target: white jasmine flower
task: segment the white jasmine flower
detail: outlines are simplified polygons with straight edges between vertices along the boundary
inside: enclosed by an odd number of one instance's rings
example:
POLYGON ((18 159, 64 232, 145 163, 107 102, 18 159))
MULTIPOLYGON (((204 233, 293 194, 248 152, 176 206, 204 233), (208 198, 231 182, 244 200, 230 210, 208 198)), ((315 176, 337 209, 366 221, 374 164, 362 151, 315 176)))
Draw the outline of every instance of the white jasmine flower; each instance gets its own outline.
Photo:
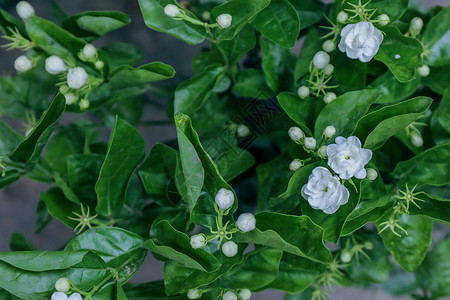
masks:
POLYGON ((222 252, 228 257, 232 257, 236 255, 238 251, 238 245, 232 241, 228 241, 222 245, 222 252))
POLYGON ((68 298, 68 300, 81 300, 83 299, 81 295, 78 293, 75 293, 71 294, 68 298))
POLYGON ((319 157, 323 159, 327 158, 327 154, 326 151, 327 147, 328 146, 324 145, 322 146, 318 149, 318 153, 319 157))
POLYGON ((242 124, 240 124, 237 129, 237 133, 238 137, 242 138, 248 136, 250 134, 250 130, 249 129, 246 125, 242 124))
POLYGON ((231 291, 228 291, 223 294, 223 300, 236 300, 238 299, 236 294, 235 293, 231 291))
POLYGON ((82 51, 83 55, 86 59, 90 59, 94 58, 97 54, 97 50, 94 46, 90 44, 87 44, 83 47, 82 51))
POLYGON ((351 261, 352 255, 349 250, 343 250, 341 253, 340 258, 341 256, 341 261, 344 263, 349 263, 351 261))
POLYGON ((206 239, 204 235, 202 234, 199 234, 191 236, 190 240, 190 244, 193 249, 198 249, 204 247, 206 244, 206 239))
POLYGON ((65 94, 64 94, 66 102, 66 105, 70 105, 76 102, 77 98, 77 96, 72 93, 67 93, 65 94))
POLYGON ((334 126, 330 125, 331 126, 327 126, 324 131, 323 134, 325 137, 325 138, 329 139, 335 135, 336 133, 336 128, 334 126))
POLYGON ((222 14, 217 17, 217 22, 220 28, 227 28, 231 25, 232 21, 232 16, 229 14, 222 14))
POLYGON ((349 16, 348 15, 345 11, 341 11, 337 16, 337 21, 340 23, 345 23, 347 20, 349 16))
POLYGON ((358 179, 362 179, 366 177, 366 171, 364 167, 370 160, 372 157, 372 150, 362 148, 360 140, 355 136, 351 136, 347 139, 343 137, 339 136, 335 139, 335 144, 331 144, 327 146, 328 164, 333 170, 336 173, 343 179, 349 179, 354 176, 358 179))
POLYGON ((301 86, 298 90, 297 92, 299 97, 302 99, 304 99, 309 96, 310 92, 309 88, 305 86, 301 86))
POLYGON ((180 11, 179 7, 173 4, 169 4, 165 6, 164 11, 166 15, 172 18, 174 18, 180 15, 181 11, 180 11))
POLYGON ((378 23, 382 26, 383 26, 387 25, 390 21, 390 19, 388 15, 386 14, 382 14, 377 17, 378 23))
POLYGON ((31 62, 26 56, 22 55, 17 58, 14 63, 14 68, 19 72, 24 72, 29 70, 32 68, 32 64, 31 62))
POLYGON ((17 3, 16 8, 17 13, 21 19, 25 19, 35 14, 35 11, 33 7, 29 2, 25 1, 19 1, 21 2, 17 3))
POLYGON ((364 21, 356 24, 349 24, 344 27, 341 32, 341 40, 338 47, 339 47, 340 51, 345 52, 347 56, 352 59, 358 59, 362 62, 367 62, 371 60, 379 50, 379 47, 383 40, 383 35, 381 31, 375 28, 371 22, 364 21))
POLYGON ((418 72, 421 77, 427 77, 430 73, 430 69, 428 65, 425 64, 423 65, 417 69, 418 72))
POLYGON ((85 70, 81 67, 77 67, 75 68, 69 69, 67 77, 67 84, 70 88, 74 89, 78 89, 82 87, 86 82, 88 77, 88 75, 85 70))
POLYGON ((306 137, 304 141, 304 145, 306 149, 310 149, 311 150, 316 148, 317 142, 315 139, 316 138, 310 137, 306 137))
POLYGON ((333 92, 328 92, 324 97, 323 99, 326 104, 328 104, 335 100, 337 97, 335 93, 333 92))
POLYGON ((332 64, 328 64, 324 69, 324 71, 325 75, 329 76, 330 75, 334 72, 334 66, 332 64))
POLYGON ((424 24, 423 20, 419 17, 414 17, 411 21, 410 26, 410 30, 414 32, 416 35, 419 34, 422 29, 424 24))
POLYGON ((239 291, 239 295, 241 299, 242 300, 250 300, 252 294, 250 290, 248 289, 242 289, 239 291))
POLYGON ((238 218, 236 222, 237 227, 243 232, 248 232, 254 230, 256 225, 256 220, 253 214, 249 213, 242 213, 238 218))
POLYGON ((378 174, 376 170, 372 168, 368 168, 367 170, 366 168, 366 173, 367 173, 365 178, 370 181, 374 181, 378 176, 378 174))
POLYGON ((66 67, 63 60, 60 57, 56 56, 49 56, 45 61, 45 68, 48 73, 55 75, 62 72, 66 70, 66 67))
POLYGON ((51 297, 51 300, 68 300, 68 296, 65 293, 61 292, 54 292, 51 297))
POLYGON ((87 99, 83 99, 79 102, 79 106, 81 110, 85 110, 89 108, 90 104, 90 103, 87 99))
POLYGON ((335 50, 336 48, 335 44, 333 40, 326 40, 322 45, 322 49, 326 52, 331 52, 335 50))
POLYGON ((190 299, 197 299, 201 298, 202 294, 202 293, 199 289, 195 288, 196 289, 190 289, 187 294, 187 297, 190 299))
POLYGON ((339 177, 335 175, 333 176, 329 170, 323 167, 316 167, 309 176, 308 183, 303 186, 301 190, 302 196, 308 201, 312 208, 321 210, 327 214, 331 214, 337 211, 340 206, 346 204, 349 198, 349 192, 345 186, 340 183, 339 177))
POLYGON ((289 165, 289 169, 294 172, 301 168, 304 164, 301 160, 297 159, 294 159, 289 165))
POLYGON ((215 201, 219 208, 225 210, 229 209, 233 204, 234 202, 234 193, 231 191, 227 189, 223 188, 221 188, 218 192, 215 197, 215 201))
POLYGON ((330 56, 325 52, 323 51, 319 51, 314 55, 313 60, 313 65, 319 69, 322 69, 328 65, 330 60, 330 56))
POLYGON ((423 145, 423 139, 421 135, 416 133, 413 133, 411 137, 411 142, 414 146, 418 147, 422 147, 423 145))
POLYGON ((70 285, 69 281, 65 278, 59 278, 55 284, 55 287, 56 291, 65 293, 69 291, 70 289, 70 285))
POLYGON ((291 127, 288 131, 288 133, 290 137, 293 141, 298 141, 304 137, 304 135, 302 131, 299 127, 293 126, 295 127, 291 127))

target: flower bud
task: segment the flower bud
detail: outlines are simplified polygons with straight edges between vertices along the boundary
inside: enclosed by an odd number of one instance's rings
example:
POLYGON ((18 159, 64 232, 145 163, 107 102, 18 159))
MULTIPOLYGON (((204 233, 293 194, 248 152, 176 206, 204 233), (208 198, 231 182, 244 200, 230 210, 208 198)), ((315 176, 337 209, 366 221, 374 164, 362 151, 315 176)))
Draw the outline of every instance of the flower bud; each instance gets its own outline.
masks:
POLYGON ((65 293, 69 291, 70 289, 70 285, 69 281, 65 278, 59 278, 55 284, 55 287, 56 291, 65 293))
POLYGON ((323 51, 319 51, 314 55, 313 59, 313 63, 316 68, 321 69, 322 69, 329 64, 330 60, 330 56, 325 52, 323 51))
POLYGON ((243 232, 248 232, 254 230, 256 225, 256 220, 253 214, 249 213, 242 213, 238 218, 236 222, 237 227, 243 232))
POLYGON ((350 252, 351 251, 345 250, 344 249, 341 253, 340 258, 341 256, 341 261, 344 263, 349 263, 351 260, 352 256, 350 252))
POLYGON ((211 16, 211 13, 209 11, 205 11, 202 13, 202 17, 205 21, 209 21, 211 16))
POLYGON ((417 133, 413 133, 411 137, 411 142, 414 146, 418 147, 422 147, 423 145, 423 139, 421 135, 417 133))
POLYGON ((328 157, 327 154, 327 147, 328 146, 325 145, 321 146, 318 150, 318 154, 320 158, 325 159, 328 157))
POLYGON ((238 251, 238 246, 235 242, 231 241, 228 241, 222 245, 222 252, 228 257, 232 257, 236 255, 238 251))
POLYGON ((104 65, 104 62, 100 60, 99 60, 95 62, 95 68, 99 70, 103 69, 104 65))
POLYGON ((21 19, 25 19, 35 14, 35 11, 33 7, 29 2, 25 1, 19 1, 21 2, 17 3, 16 8, 17 13, 21 19))
POLYGON ((83 47, 82 52, 83 56, 87 59, 89 60, 94 58, 97 54, 97 50, 94 46, 90 44, 87 44, 83 47))
POLYGON ((240 124, 237 129, 237 133, 238 137, 243 138, 249 135, 250 134, 250 130, 249 129, 246 125, 242 124, 240 124))
POLYGON ((177 5, 171 4, 169 4, 165 6, 164 11, 166 15, 172 18, 174 18, 180 15, 181 12, 177 5))
POLYGON ((68 300, 81 300, 83 299, 81 295, 78 293, 75 293, 71 294, 68 298, 68 300))
POLYGON ((89 108, 90 104, 89 100, 85 99, 83 99, 79 102, 79 106, 81 110, 85 110, 89 108))
POLYGON ((328 64, 324 69, 323 72, 324 70, 325 75, 329 76, 330 75, 334 72, 334 66, 332 64, 328 64))
POLYGON ((304 141, 304 145, 306 149, 310 149, 311 150, 316 148, 317 143, 315 139, 316 138, 310 137, 306 137, 304 141))
POLYGON ((59 89, 59 91, 61 94, 65 94, 69 93, 70 89, 67 85, 61 85, 59 89))
POLYGON ((32 68, 32 64, 31 62, 26 56, 22 55, 17 58, 14 63, 14 68, 19 72, 24 72, 29 70, 32 68))
POLYGON ((302 86, 298 89, 297 93, 298 91, 298 96, 302 99, 304 99, 309 96, 310 92, 309 88, 305 86, 302 86))
POLYGON ((304 136, 303 132, 302 131, 299 127, 291 127, 288 131, 288 133, 290 137, 293 141, 297 141, 301 140, 304 136))
POLYGON ((364 247, 369 250, 372 250, 374 247, 373 243, 369 240, 366 240, 364 243, 364 247))
POLYGON ((328 92, 324 97, 323 99, 326 104, 328 104, 335 100, 337 96, 336 95, 336 94, 332 92, 328 92))
POLYGON ((347 20, 349 16, 348 15, 345 11, 341 11, 337 16, 337 21, 340 23, 345 23, 347 20))
POLYGON ((377 17, 378 23, 382 26, 383 26, 387 25, 390 21, 390 19, 388 15, 386 14, 382 14, 377 17))
POLYGON ((336 48, 336 46, 334 42, 332 41, 334 40, 326 40, 322 45, 322 49, 326 52, 331 52, 335 50, 336 48))
POLYGON ((232 16, 229 14, 222 14, 217 17, 217 22, 220 28, 227 28, 231 25, 232 21, 232 16))
POLYGON ((51 300, 68 300, 68 296, 65 293, 61 292, 54 292, 51 297, 51 300))
POLYGON ((45 68, 48 73, 55 75, 62 72, 66 70, 66 67, 63 60, 60 57, 56 56, 49 56, 45 61, 45 68))
POLYGON ((64 94, 66 102, 66 105, 70 105, 76 102, 77 98, 77 96, 72 93, 66 93, 68 94, 64 94))
POLYGON ((301 168, 304 164, 301 160, 297 159, 294 159, 289 165, 289 169, 294 172, 301 168))
POLYGON ((226 300, 236 300, 238 299, 236 294, 235 293, 231 291, 228 291, 223 294, 223 298, 221 299, 226 300))
POLYGON ((419 34, 422 29, 424 24, 422 19, 419 17, 414 17, 411 21, 410 26, 410 30, 416 34, 419 34))
POLYGON ((196 289, 190 289, 187 294, 187 297, 190 299, 197 299, 201 298, 202 294, 202 293, 199 289, 195 288, 196 289))
POLYGON ((239 291, 239 295, 241 299, 242 300, 250 300, 252 294, 250 290, 248 289, 242 289, 239 291))
POLYGON ((67 83, 70 88, 74 89, 78 89, 82 87, 86 82, 88 77, 88 75, 85 70, 81 67, 77 67, 75 68, 69 69, 67 77, 67 83))
POLYGON ((366 168, 366 176, 365 178, 370 181, 374 181, 378 176, 378 174, 376 170, 372 168, 368 168, 367 170, 366 168))
POLYGON ((329 139, 333 137, 336 133, 336 128, 334 126, 330 125, 331 126, 327 126, 324 131, 323 134, 325 137, 325 138, 329 139))
POLYGON ((215 201, 219 208, 225 210, 229 209, 233 204, 234 202, 234 193, 231 191, 227 189, 223 188, 221 188, 218 192, 215 197, 215 201))
POLYGON ((423 65, 417 69, 418 72, 421 77, 427 77, 430 73, 430 69, 428 65, 425 64, 423 65))
POLYGON ((193 249, 198 249, 204 247, 206 244, 206 239, 204 235, 202 234, 199 234, 191 236, 190 240, 190 244, 193 249))

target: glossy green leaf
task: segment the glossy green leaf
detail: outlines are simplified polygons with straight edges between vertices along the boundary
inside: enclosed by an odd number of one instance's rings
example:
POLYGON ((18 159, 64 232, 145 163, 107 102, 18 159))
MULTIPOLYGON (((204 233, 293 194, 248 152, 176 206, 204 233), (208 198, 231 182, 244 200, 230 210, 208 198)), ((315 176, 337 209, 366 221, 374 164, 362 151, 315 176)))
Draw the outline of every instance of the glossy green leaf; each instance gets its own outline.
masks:
POLYGON ((312 0, 289 0, 290 2, 296 9, 301 21, 301 29, 304 29, 318 22, 322 19, 323 15, 323 8, 319 4, 312 0))
POLYGON ((170 66, 166 64, 159 62, 154 62, 141 66, 137 68, 133 68, 127 65, 122 65, 112 71, 110 75, 110 85, 112 89, 117 89, 129 87, 138 86, 144 85, 152 82, 159 81, 171 78, 175 75, 175 70, 170 66))
POLYGON ((332 80, 330 85, 337 85, 335 92, 339 94, 344 93, 349 91, 360 90, 364 89, 366 85, 368 65, 363 63, 356 59, 351 59, 336 50, 336 55, 331 58, 332 63, 334 66, 334 71, 332 75, 332 80), (353 70, 350 73, 349 70, 353 70))
POLYGON ((222 155, 215 159, 218 169, 220 173, 223 177, 225 181, 229 181, 244 172, 252 166, 255 162, 255 160, 251 153, 241 148, 236 147, 231 149, 222 155))
POLYGON ((20 172, 16 170, 11 170, 13 171, 6 171, 5 176, 0 176, 0 189, 16 181, 20 178, 20 172))
POLYGON ((8 154, 14 150, 23 138, 22 136, 12 129, 9 125, 4 122, 0 120, 0 154, 3 155, 8 154))
POLYGON ((447 65, 450 61, 450 7, 448 6, 443 9, 431 19, 427 25, 424 35, 424 45, 426 45, 427 51, 427 55, 424 60, 430 65, 435 67, 440 66, 447 65))
POLYGON ((296 82, 304 76, 309 73, 309 68, 312 61, 313 57, 317 51, 322 50, 322 41, 320 38, 321 36, 316 28, 313 27, 309 29, 297 60, 295 66, 294 74, 294 78, 295 82, 296 82))
POLYGON ((237 94, 238 96, 264 100, 270 98, 273 93, 267 85, 266 82, 264 73, 258 69, 247 68, 238 73, 237 81, 235 83, 232 89, 233 93, 237 94))
POLYGON ((422 83, 433 91, 437 93, 442 95, 445 91, 448 86, 448 82, 450 81, 450 72, 448 72, 448 67, 446 66, 443 66, 439 67, 431 68, 430 75, 424 78, 422 78, 422 83))
POLYGON ((127 65, 134 66, 140 64, 143 60, 143 54, 141 50, 132 44, 127 43, 117 42, 118 43, 113 43, 101 48, 103 50, 107 52, 109 56, 111 70, 115 69, 121 65, 127 65))
POLYGON ((41 199, 43 200, 48 211, 51 216, 58 219, 62 222, 67 226, 71 228, 76 228, 77 222, 68 218, 69 217, 77 217, 72 213, 75 212, 80 213, 80 206, 75 203, 71 201, 66 197, 61 189, 57 187, 52 187, 46 192, 41 193, 41 199))
POLYGON ((412 94, 419 87, 420 81, 420 76, 416 76, 414 80, 407 82, 399 82, 392 73, 393 72, 387 71, 369 84, 368 88, 378 89, 382 92, 375 103, 389 103, 404 99, 412 94))
POLYGON ((237 63, 246 53, 255 47, 256 43, 256 39, 254 31, 248 24, 231 40, 224 40, 219 43, 217 48, 215 44, 211 44, 217 57, 221 57, 222 61, 225 65, 237 63), (228 60, 224 61, 223 52, 226 54, 228 60), (220 46, 221 50, 218 49, 220 46))
POLYGON ((447 88, 444 93, 439 105, 436 109, 434 113, 434 114, 437 118, 437 119, 440 124, 446 131, 450 133, 450 88, 447 88))
POLYGON ((418 195, 416 197, 424 201, 416 201, 420 208, 410 204, 410 211, 411 215, 417 215, 426 216, 432 219, 447 225, 450 225, 450 200, 440 197, 422 192, 418 195))
POLYGON ((25 29, 22 22, 19 21, 19 20, 3 9, 0 8, 0 29, 3 33, 4 35, 9 36, 12 34, 9 28, 14 29, 14 28, 18 28, 22 35, 27 36, 26 33, 25 29))

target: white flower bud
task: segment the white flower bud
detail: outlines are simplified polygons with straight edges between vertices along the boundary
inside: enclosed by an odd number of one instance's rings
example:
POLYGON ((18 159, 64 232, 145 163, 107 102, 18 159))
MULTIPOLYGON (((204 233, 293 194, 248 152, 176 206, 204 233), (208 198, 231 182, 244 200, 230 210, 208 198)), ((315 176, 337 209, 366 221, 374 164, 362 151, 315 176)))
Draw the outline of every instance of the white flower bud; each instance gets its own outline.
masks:
POLYGON ((238 299, 236 294, 235 293, 231 291, 228 291, 223 294, 223 300, 236 300, 238 299))
POLYGON ((415 17, 411 20, 410 27, 411 31, 412 31, 416 34, 420 33, 420 32, 422 29, 424 24, 422 19, 419 17, 415 17))
POLYGON ((65 293, 61 292, 54 292, 51 297, 51 300, 68 300, 68 296, 65 293))
POLYGON ((103 69, 104 66, 104 62, 100 60, 99 60, 95 62, 95 68, 99 70, 102 69, 103 69))
POLYGON ((378 23, 382 26, 383 26, 387 25, 390 21, 390 19, 388 15, 386 14, 382 14, 377 17, 378 23))
POLYGON ((326 127, 323 133, 324 136, 328 139, 332 137, 336 134, 336 128, 333 126, 331 125, 326 127))
POLYGON ((232 257, 236 255, 238 251, 238 245, 232 241, 228 241, 222 245, 222 252, 228 257, 232 257))
POLYGON ((238 218, 236 222, 237 227, 243 232, 248 232, 254 230, 256 225, 256 220, 253 214, 249 213, 242 213, 238 218))
POLYGON ((90 104, 90 103, 87 99, 83 99, 79 102, 79 106, 81 110, 85 110, 89 108, 90 104))
POLYGON ((202 294, 202 293, 199 289, 195 288, 196 289, 190 289, 187 294, 187 297, 190 299, 197 299, 201 298, 202 294))
POLYGON ((68 299, 69 300, 80 300, 84 299, 82 297, 79 293, 74 293, 70 295, 68 299))
POLYGON ((19 72, 24 72, 29 70, 32 68, 32 64, 31 62, 26 56, 22 55, 17 58, 14 63, 14 68, 19 72))
POLYGON ((334 72, 334 65, 330 64, 329 64, 324 68, 323 72, 324 70, 325 75, 329 76, 330 75, 334 72))
POLYGON ((206 244, 206 239, 204 235, 202 234, 199 234, 191 236, 190 240, 190 244, 193 249, 198 249, 204 247, 206 244))
POLYGON ((319 51, 314 55, 313 59, 313 63, 316 68, 321 69, 322 69, 329 64, 330 60, 330 56, 325 52, 323 51, 319 51))
POLYGON ((430 69, 428 65, 425 64, 423 65, 417 69, 418 72, 421 77, 427 77, 430 73, 430 69))
POLYGON ((241 299, 242 300, 250 300, 252 294, 250 290, 248 289, 242 289, 239 291, 239 295, 241 299))
POLYGON ((306 149, 310 149, 311 150, 316 148, 317 143, 315 138, 311 137, 306 137, 304 141, 304 144, 306 149))
POLYGON ((325 145, 321 146, 318 150, 318 154, 320 158, 325 159, 328 157, 327 154, 327 147, 328 146, 325 145))
POLYGON ((323 99, 326 104, 328 104, 335 100, 337 98, 336 94, 332 92, 328 92, 324 97, 323 99))
POLYGON ((225 210, 229 209, 233 204, 234 202, 234 193, 230 190, 223 188, 221 188, 218 192, 215 197, 215 201, 219 208, 225 210))
POLYGON ((293 141, 298 141, 304 137, 304 135, 302 131, 299 127, 291 127, 288 131, 288 133, 290 137, 293 141))
POLYGON ((304 164, 301 160, 297 159, 294 159, 289 165, 289 169, 294 172, 301 168, 304 164))
POLYGON ((411 142, 414 146, 418 147, 422 147, 423 145, 423 139, 421 135, 416 133, 413 133, 411 137, 411 142))
POLYGON ((55 284, 55 287, 56 291, 65 293, 69 291, 70 289, 70 285, 69 281, 65 278, 59 278, 55 284))
POLYGON ((394 57, 396 58, 394 59, 399 59, 402 57, 398 54, 397 53, 394 57))
POLYGON ((174 18, 178 16, 181 13, 180 9, 175 5, 173 4, 169 4, 165 6, 164 11, 166 15, 172 18, 174 18))
POLYGON ((217 22, 220 28, 227 28, 231 25, 232 21, 232 16, 229 14, 222 14, 217 17, 217 22))
POLYGON ((352 257, 351 253, 347 250, 343 250, 341 253, 341 261, 344 263, 348 263, 350 262, 352 257))
POLYGON ((33 7, 29 2, 25 1, 21 1, 16 5, 16 9, 17 13, 21 19, 25 19, 35 14, 35 11, 33 7))
POLYGON ((299 97, 302 99, 304 99, 309 96, 310 92, 309 88, 305 86, 301 86, 298 90, 297 92, 299 97))
POLYGON ((331 52, 335 50, 336 48, 336 46, 333 40, 326 40, 322 45, 322 49, 326 52, 331 52))
POLYGON ((83 47, 82 51, 83 55, 86 59, 90 59, 94 58, 97 54, 97 50, 94 46, 90 44, 87 44, 83 47))
POLYGON ((370 168, 366 169, 366 171, 367 173, 365 178, 370 181, 374 181, 378 176, 378 174, 376 170, 372 168, 370 168))
POLYGON ((81 67, 77 67, 75 68, 69 69, 67 77, 67 83, 70 88, 74 89, 78 89, 82 87, 86 82, 88 77, 88 75, 85 70, 81 67))
POLYGON ((62 72, 66 70, 66 68, 64 62, 60 57, 56 56, 49 56, 45 61, 45 68, 48 73, 55 75, 62 72))
POLYGON ((202 13, 202 17, 205 21, 209 21, 211 16, 211 13, 209 11, 205 11, 202 13))
POLYGON ((345 23, 347 20, 349 16, 348 15, 345 11, 341 11, 337 16, 337 21, 340 23, 345 23))
POLYGON ((77 96, 75 94, 71 93, 68 93, 64 94, 66 102, 66 105, 70 105, 76 102, 77 98, 77 96))
POLYGON ((369 240, 366 240, 364 243, 364 247, 369 250, 372 250, 374 247, 373 243, 369 240))
POLYGON ((246 125, 242 124, 240 124, 237 129, 237 133, 238 137, 243 138, 249 135, 250 134, 250 130, 249 129, 246 125))

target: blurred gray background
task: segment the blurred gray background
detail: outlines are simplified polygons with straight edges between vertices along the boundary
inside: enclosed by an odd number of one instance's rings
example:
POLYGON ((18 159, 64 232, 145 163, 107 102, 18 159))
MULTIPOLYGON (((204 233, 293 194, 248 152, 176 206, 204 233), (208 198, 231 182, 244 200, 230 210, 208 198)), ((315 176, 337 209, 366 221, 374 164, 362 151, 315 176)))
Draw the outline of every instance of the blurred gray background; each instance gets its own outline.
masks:
MULTIPOLYGON (((104 37, 93 43, 99 47, 114 42, 126 42, 134 44, 144 52, 144 62, 160 61, 172 65, 177 72, 178 81, 182 77, 192 75, 191 62, 193 57, 204 45, 190 46, 183 42, 165 34, 154 31, 145 26, 136 0, 57 0, 56 2, 69 14, 92 10, 98 10, 119 11, 127 13, 131 18, 131 24, 104 37)), ((38 236, 34 232, 36 219, 35 215, 37 204, 40 198, 39 194, 48 189, 48 185, 35 182, 23 178, 13 184, 0 191, 0 251, 9 251, 9 241, 13 232, 23 233, 37 250, 56 250, 74 237, 74 232, 57 220, 53 220, 38 236)), ((335 300, 354 299, 369 300, 410 299, 409 297, 393 298, 375 286, 368 290, 336 287, 331 294, 331 299, 335 300)), ((146 142, 148 151, 154 143, 164 141, 175 137, 175 129, 173 125, 156 127, 138 127, 146 142)), ((145 282, 162 279, 162 263, 153 259, 149 253, 145 264, 131 282, 145 282)), ((0 74, 14 74, 13 64, 16 57, 20 55, 17 51, 7 51, 0 47, 0 74)), ((51 17, 50 0, 28 0, 35 8, 37 15, 47 18, 51 17)), ((165 111, 151 106, 144 111, 144 120, 167 120, 165 111)), ((251 299, 283 299, 283 293, 276 291, 266 291, 254 295, 251 299)), ((420 5, 427 7, 438 5, 445 6, 450 4, 450 0, 421 0, 420 5)), ((73 120, 75 116, 66 113, 61 122, 65 123, 73 120)), ((14 8, 10 12, 16 16, 14 8)), ((299 47, 295 47, 295 51, 297 54, 299 47)), ((20 123, 15 125, 20 127, 20 123)))

